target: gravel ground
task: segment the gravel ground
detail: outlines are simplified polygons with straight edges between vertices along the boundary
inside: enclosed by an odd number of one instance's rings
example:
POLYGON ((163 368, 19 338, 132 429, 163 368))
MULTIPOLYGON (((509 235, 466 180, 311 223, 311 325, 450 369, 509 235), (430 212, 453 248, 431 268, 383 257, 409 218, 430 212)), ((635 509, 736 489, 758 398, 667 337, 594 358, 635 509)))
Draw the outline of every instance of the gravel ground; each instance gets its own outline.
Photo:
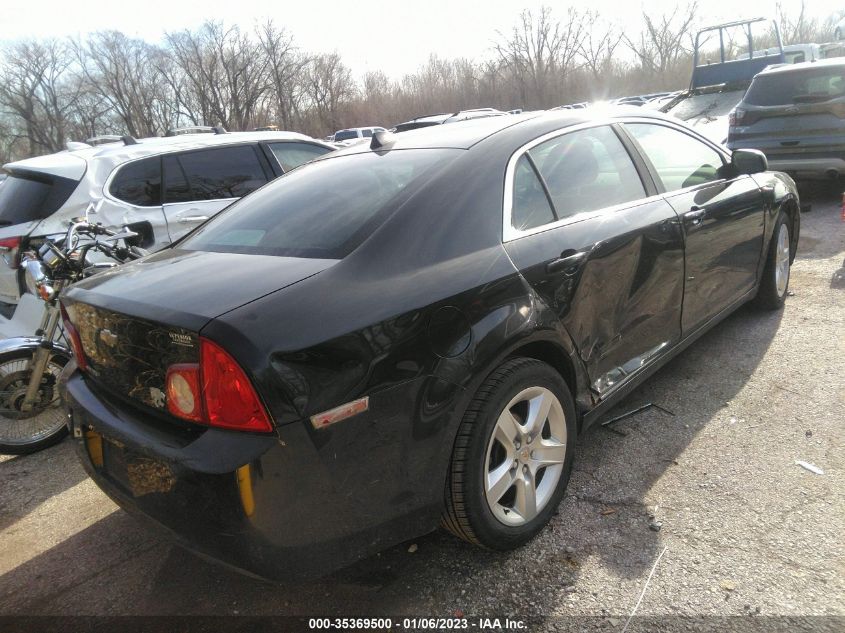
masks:
POLYGON ((652 408, 614 425, 620 434, 597 428, 582 439, 568 493, 549 529, 523 549, 505 555, 478 550, 440 532, 406 543, 319 581, 306 584, 276 585, 245 577, 199 559, 154 534, 121 511, 86 478, 67 441, 38 455, 0 460, 0 615, 146 615, 450 616, 456 614, 525 620, 528 630, 587 629, 622 630, 642 595, 637 615, 627 630, 685 630, 716 625, 723 630, 845 630, 845 429, 845 229, 835 197, 816 194, 812 212, 805 215, 786 308, 778 314, 741 309, 679 356, 618 407, 617 414, 652 401, 675 415, 652 408), (824 470, 816 475, 795 463, 801 459, 824 470))

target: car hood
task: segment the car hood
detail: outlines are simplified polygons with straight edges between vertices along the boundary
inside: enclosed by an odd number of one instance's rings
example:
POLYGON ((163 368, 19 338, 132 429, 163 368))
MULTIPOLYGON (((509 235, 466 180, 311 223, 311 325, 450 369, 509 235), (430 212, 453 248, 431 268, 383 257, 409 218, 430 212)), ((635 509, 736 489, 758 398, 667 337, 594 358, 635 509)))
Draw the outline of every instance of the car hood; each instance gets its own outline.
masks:
POLYGON ((338 260, 314 259, 182 250, 172 248, 98 274, 74 285, 66 294, 67 301, 79 301, 91 305, 196 332, 212 319, 252 301, 312 276, 335 264, 338 260))

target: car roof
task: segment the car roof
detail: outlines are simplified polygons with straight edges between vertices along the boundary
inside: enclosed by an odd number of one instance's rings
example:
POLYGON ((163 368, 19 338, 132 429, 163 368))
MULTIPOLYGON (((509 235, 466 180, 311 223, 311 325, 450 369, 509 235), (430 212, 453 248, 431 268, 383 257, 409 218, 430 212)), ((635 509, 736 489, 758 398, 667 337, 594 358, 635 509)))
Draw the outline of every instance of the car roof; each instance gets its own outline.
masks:
POLYGON ((796 72, 801 72, 809 69, 823 67, 845 67, 845 58, 828 58, 819 60, 772 66, 763 69, 757 76, 765 76, 769 75, 796 72))
MULTIPOLYGON (((538 111, 512 115, 476 118, 449 124, 418 128, 390 136, 385 149, 393 150, 398 149, 446 148, 467 149, 487 138, 510 128, 516 128, 531 121, 538 122, 547 121, 550 127, 562 128, 590 121, 634 116, 669 121, 678 120, 662 113, 633 106, 621 106, 607 105, 590 107, 574 110, 560 110, 538 111)), ((332 157, 366 152, 370 150, 370 144, 362 143, 333 153, 332 157)))
POLYGON ((271 141, 306 141, 331 149, 335 148, 325 142, 295 132, 273 131, 257 132, 256 131, 218 134, 185 134, 167 137, 154 137, 137 139, 135 144, 126 145, 122 142, 110 143, 21 160, 3 165, 4 169, 11 171, 17 170, 40 171, 77 179, 81 177, 86 163, 94 161, 116 165, 139 158, 166 153, 249 142, 271 141), (81 173, 79 160, 83 161, 81 173))

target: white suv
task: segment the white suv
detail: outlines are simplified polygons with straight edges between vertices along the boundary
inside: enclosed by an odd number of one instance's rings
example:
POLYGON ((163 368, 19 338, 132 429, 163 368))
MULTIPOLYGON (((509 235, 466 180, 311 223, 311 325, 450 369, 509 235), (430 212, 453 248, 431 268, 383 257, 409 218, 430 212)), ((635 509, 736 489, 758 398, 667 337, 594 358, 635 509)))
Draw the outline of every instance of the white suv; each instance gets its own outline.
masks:
POLYGON ((371 126, 369 127, 364 127, 348 128, 336 131, 332 138, 334 142, 343 145, 347 145, 352 144, 364 138, 371 138, 375 132, 386 131, 385 128, 377 126, 371 126))
POLYGON ((93 147, 79 143, 71 143, 66 151, 3 165, 7 177, 0 185, 0 309, 0 338, 31 335, 38 322, 43 306, 31 295, 21 295, 21 280, 17 266, 21 251, 45 236, 64 232, 71 218, 82 216, 92 201, 103 200, 94 219, 111 228, 128 224, 147 238, 146 249, 155 250, 168 245, 235 201, 296 166, 335 149, 332 145, 300 134, 285 132, 244 132, 226 133, 219 129, 217 134, 195 134, 143 139, 124 137, 122 141, 93 147))

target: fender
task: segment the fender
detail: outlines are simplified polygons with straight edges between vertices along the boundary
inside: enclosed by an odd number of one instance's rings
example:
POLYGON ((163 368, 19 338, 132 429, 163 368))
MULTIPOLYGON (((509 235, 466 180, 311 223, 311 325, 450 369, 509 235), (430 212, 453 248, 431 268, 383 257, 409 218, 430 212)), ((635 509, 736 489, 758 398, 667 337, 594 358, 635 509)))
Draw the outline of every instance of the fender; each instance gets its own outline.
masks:
POLYGON ((69 360, 74 357, 70 349, 60 343, 53 341, 46 341, 42 338, 38 337, 14 337, 0 340, 0 354, 7 354, 20 351, 33 351, 42 345, 46 345, 50 347, 52 351, 65 357, 69 360))

